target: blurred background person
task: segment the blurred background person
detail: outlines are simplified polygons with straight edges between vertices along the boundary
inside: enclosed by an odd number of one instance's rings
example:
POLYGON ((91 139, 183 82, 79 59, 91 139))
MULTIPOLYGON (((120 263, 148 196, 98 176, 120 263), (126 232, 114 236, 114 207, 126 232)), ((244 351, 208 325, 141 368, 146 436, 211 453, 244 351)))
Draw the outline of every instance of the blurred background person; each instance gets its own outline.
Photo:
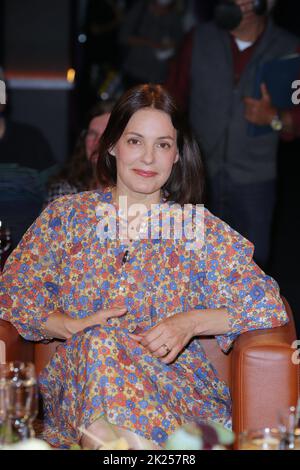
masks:
POLYGON ((275 2, 244 0, 225 0, 217 3, 219 9, 215 8, 215 17, 214 21, 199 25, 182 48, 177 67, 173 68, 172 75, 167 81, 168 88, 189 111, 190 120, 204 152, 207 176, 207 204, 211 211, 224 220, 255 245, 255 259, 262 268, 266 269, 269 261, 271 241, 271 232, 276 201, 277 153, 280 131, 293 131, 293 118, 289 111, 281 112, 272 105, 271 98, 265 86, 261 87, 262 97, 256 100, 250 98, 253 92, 257 68, 263 63, 273 59, 296 52, 300 42, 298 38, 275 25, 269 14, 275 2), (270 132, 261 136, 251 137, 248 133, 249 122, 258 126, 270 126, 270 132))
POLYGON ((118 67, 119 61, 118 34, 119 29, 123 17, 124 1, 116 0, 92 0, 88 1, 87 16, 88 49, 90 56, 90 65, 96 67, 100 65, 104 68, 114 67, 118 67))
POLYGON ((82 131, 76 143, 74 151, 70 159, 65 165, 60 172, 51 179, 48 189, 46 201, 46 205, 59 197, 69 194, 74 194, 99 187, 95 172, 98 156, 97 152, 99 141, 107 125, 114 102, 111 101, 97 103, 91 110, 88 116, 87 123, 87 128, 82 131))
POLYGON ((213 16, 215 4, 215 0, 185 0, 184 3, 185 6, 184 11, 184 32, 187 33, 194 27, 198 24, 205 21, 209 21, 213 19, 213 16))
POLYGON ((51 148, 44 136, 38 128, 28 124, 14 121, 10 119, 8 105, 4 104, 0 104, 0 164, 18 164, 19 166, 26 167, 39 171, 50 170, 56 163, 53 156, 51 148))
POLYGON ((133 5, 126 16, 122 24, 120 32, 120 43, 123 48, 123 54, 124 58, 122 67, 124 84, 127 88, 136 84, 145 82, 158 83, 162 83, 166 78, 170 59, 174 54, 182 38, 183 30, 182 10, 175 0, 140 0, 133 5))
POLYGON ((54 159, 51 148, 41 131, 32 125, 15 121, 10 119, 8 105, 0 103, 0 218, 2 227, 10 236, 10 249, 15 248, 23 235, 39 214, 43 206, 46 192, 47 181, 56 170, 58 166, 54 159))
POLYGON ((102 98, 100 93, 107 93, 109 88, 113 87, 114 91, 121 93, 119 76, 120 64, 121 60, 118 39, 119 30, 124 16, 125 4, 125 0, 88 0, 81 3, 82 14, 83 20, 82 31, 80 36, 84 46, 84 57, 82 67, 81 100, 82 100, 81 110, 84 114, 98 98, 102 98))
MULTIPOLYGON (((298 112, 300 105, 295 107, 293 118, 295 125, 295 135, 290 134, 290 140, 285 133, 284 138, 280 140, 278 152, 278 172, 277 195, 277 204, 272 236, 272 249, 269 273, 277 279, 284 295, 289 301, 293 309, 298 335, 300 338, 300 299, 299 295, 300 275, 299 271, 300 259, 300 251, 294 248, 298 245, 299 234, 298 233, 298 222, 300 219, 300 198, 299 173, 298 169, 300 150, 300 118, 297 119, 298 112)), ((300 3, 293 0, 277 0, 273 13, 274 19, 277 24, 300 37, 300 3)))

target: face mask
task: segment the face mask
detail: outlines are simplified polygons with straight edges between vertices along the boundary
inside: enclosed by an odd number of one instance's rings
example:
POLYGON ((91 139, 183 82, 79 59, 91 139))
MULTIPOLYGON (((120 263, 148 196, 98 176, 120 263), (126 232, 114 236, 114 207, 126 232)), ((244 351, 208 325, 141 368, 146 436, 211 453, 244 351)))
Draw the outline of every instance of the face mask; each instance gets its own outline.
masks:
MULTIPOLYGON (((232 0, 221 0, 215 8, 214 13, 215 20, 217 24, 220 28, 225 29, 230 31, 236 29, 242 21, 243 15, 240 7, 232 0)), ((253 0, 253 11, 258 15, 264 15, 267 11, 268 7, 267 0, 253 0)))

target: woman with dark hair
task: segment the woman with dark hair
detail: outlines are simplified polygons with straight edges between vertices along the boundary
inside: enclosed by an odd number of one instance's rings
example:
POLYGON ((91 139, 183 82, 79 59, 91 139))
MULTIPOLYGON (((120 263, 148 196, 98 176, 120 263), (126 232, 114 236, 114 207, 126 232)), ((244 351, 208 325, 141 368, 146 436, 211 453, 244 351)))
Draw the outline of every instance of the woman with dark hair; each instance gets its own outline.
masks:
POLYGON ((104 131, 110 116, 110 113, 114 105, 112 101, 104 101, 96 104, 89 112, 87 122, 87 128, 81 132, 75 145, 74 151, 71 157, 59 173, 50 179, 48 189, 45 206, 59 197, 70 194, 75 194, 82 191, 98 188, 99 186, 95 172, 95 166, 97 161, 98 155, 97 149, 99 144, 99 141, 104 131))
POLYGON ((7 261, 1 284, 2 318, 11 321, 25 338, 36 341, 58 338, 64 340, 40 376, 39 381, 45 407, 45 427, 44 438, 54 446, 63 448, 80 441, 84 448, 94 444, 86 435, 86 431, 103 441, 122 435, 134 449, 161 448, 177 427, 196 418, 231 426, 231 406, 229 390, 205 355, 199 337, 214 334, 223 352, 227 352, 239 334, 249 330, 279 326, 288 321, 280 298, 277 284, 252 262, 253 245, 200 205, 203 182, 202 165, 199 149, 170 95, 159 85, 141 85, 130 90, 117 102, 101 140, 98 163, 98 177, 104 187, 103 191, 87 192, 63 198, 50 205, 26 234, 17 249, 7 261))
POLYGON ((102 157, 98 162, 98 180, 104 186, 115 186, 117 182, 117 159, 110 149, 116 145, 128 123, 129 119, 138 111, 142 109, 153 108, 169 115, 173 126, 176 131, 176 140, 172 144, 177 146, 178 155, 184 155, 176 161, 168 178, 163 184, 161 189, 165 194, 167 199, 181 204, 190 203, 194 204, 202 202, 202 195, 204 186, 203 167, 198 144, 191 134, 183 115, 182 115, 171 96, 160 86, 150 86, 133 87, 114 107, 112 118, 109 122, 109 126, 101 141, 99 151, 102 157))

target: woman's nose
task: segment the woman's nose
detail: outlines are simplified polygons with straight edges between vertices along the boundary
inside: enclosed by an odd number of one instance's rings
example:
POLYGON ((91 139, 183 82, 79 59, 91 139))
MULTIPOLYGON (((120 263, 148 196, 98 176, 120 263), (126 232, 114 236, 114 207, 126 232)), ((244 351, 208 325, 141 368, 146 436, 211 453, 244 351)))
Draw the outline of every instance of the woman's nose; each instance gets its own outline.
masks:
POLYGON ((143 153, 142 157, 142 161, 143 161, 147 164, 152 164, 155 158, 154 149, 151 147, 146 147, 143 153))

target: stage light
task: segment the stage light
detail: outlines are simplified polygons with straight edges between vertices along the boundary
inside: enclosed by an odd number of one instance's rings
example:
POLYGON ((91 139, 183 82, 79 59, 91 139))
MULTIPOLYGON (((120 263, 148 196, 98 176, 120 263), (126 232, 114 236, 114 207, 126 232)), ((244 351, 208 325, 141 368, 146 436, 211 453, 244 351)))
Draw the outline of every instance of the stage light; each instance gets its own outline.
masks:
POLYGON ((75 79, 76 73, 76 72, 73 68, 69 68, 71 69, 68 69, 67 74, 67 80, 69 83, 73 83, 75 79))

